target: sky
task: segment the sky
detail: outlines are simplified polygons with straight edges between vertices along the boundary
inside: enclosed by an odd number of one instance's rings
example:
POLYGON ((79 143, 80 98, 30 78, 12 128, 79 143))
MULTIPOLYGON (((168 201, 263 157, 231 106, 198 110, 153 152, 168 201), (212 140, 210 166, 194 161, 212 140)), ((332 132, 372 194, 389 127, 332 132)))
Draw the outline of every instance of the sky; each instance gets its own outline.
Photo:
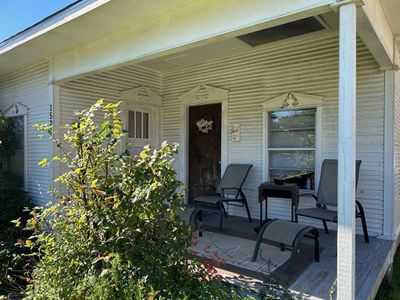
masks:
POLYGON ((32 25, 51 14, 63 8, 69 4, 77 0, 0 0, 0 41, 2 41, 32 25))

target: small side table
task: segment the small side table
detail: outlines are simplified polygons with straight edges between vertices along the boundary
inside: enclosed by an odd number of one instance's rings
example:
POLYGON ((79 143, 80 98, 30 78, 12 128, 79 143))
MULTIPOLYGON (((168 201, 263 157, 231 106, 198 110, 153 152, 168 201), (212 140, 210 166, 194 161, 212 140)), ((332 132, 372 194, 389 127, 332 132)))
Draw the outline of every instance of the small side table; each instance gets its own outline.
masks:
POLYGON ((295 215, 295 211, 297 210, 299 201, 299 188, 297 184, 286 183, 279 185, 273 182, 263 182, 259 187, 259 199, 258 199, 260 207, 260 225, 257 229, 259 230, 268 220, 268 197, 274 197, 278 198, 291 199, 291 221, 297 222, 297 218, 295 215), (265 220, 263 220, 263 203, 265 200, 265 220))

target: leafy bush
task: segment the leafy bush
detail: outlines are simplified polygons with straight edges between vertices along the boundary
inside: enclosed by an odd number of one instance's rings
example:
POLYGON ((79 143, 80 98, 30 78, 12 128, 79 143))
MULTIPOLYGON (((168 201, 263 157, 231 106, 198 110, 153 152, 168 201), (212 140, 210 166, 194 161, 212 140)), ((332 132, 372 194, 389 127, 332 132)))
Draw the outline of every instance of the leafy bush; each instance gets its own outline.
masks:
MULTIPOLYGON (((190 241, 188 226, 177 216, 177 212, 183 209, 183 198, 179 189, 181 184, 177 179, 171 160, 178 146, 164 143, 159 150, 152 150, 147 146, 140 155, 132 156, 127 153, 120 154, 121 140, 124 134, 117 105, 98 102, 92 107, 77 114, 78 122, 67 126, 63 141, 55 140, 62 154, 54 159, 67 169, 57 180, 66 190, 57 195, 57 200, 42 211, 34 211, 26 227, 35 233, 23 243, 40 260, 32 275, 32 282, 28 287, 24 296, 28 299, 228 299, 240 298, 237 293, 218 282, 209 280, 205 271, 198 262, 191 260, 187 251, 190 241), (104 122, 99 126, 94 120, 95 114, 104 113, 104 122), (168 210, 163 206, 167 200, 169 205, 168 210)), ((51 128, 40 124, 39 129, 51 133, 51 128)), ((45 158, 39 163, 46 167, 50 162, 45 158)))
POLYGON ((400 248, 397 248, 394 258, 391 275, 384 278, 378 291, 375 300, 396 300, 400 299, 400 248))
POLYGON ((23 230, 21 226, 17 227, 11 222, 16 219, 23 223, 29 218, 29 214, 23 210, 31 206, 26 193, 17 185, 12 181, 4 170, 5 166, 4 164, 7 158, 13 155, 17 140, 13 130, 12 123, 3 117, 0 117, 0 294, 20 294, 25 286, 27 273, 29 274, 29 269, 26 268, 26 260, 18 257, 18 255, 23 253, 23 249, 19 248, 16 244, 18 240, 28 237, 29 233, 23 230))
POLYGON ((10 119, 5 118, 2 116, 0 116, 0 159, 1 165, 2 163, 1 169, 3 169, 3 164, 5 159, 13 155, 15 151, 17 144, 17 138, 13 130, 13 124, 10 120, 10 119))
POLYGON ((27 284, 27 280, 32 267, 25 258, 20 255, 27 251, 17 246, 18 240, 26 238, 31 234, 23 229, 22 226, 16 226, 12 222, 14 219, 18 219, 18 223, 24 224, 29 216, 25 209, 31 205, 25 192, 19 188, 11 181, 9 181, 5 174, 1 173, 0 176, 0 294, 11 295, 21 294, 27 284))

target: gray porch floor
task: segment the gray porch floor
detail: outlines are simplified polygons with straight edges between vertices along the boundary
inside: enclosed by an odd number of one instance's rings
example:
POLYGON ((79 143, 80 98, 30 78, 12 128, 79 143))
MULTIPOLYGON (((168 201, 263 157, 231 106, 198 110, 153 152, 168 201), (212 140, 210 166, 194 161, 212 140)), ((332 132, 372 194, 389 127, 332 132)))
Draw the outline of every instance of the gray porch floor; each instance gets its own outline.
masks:
MULTIPOLYGON (((370 243, 366 244, 362 236, 357 234, 356 241, 356 300, 373 299, 388 266, 388 261, 394 242, 375 238, 370 238, 370 243)), ((302 295, 306 299, 330 299, 330 293, 335 282, 336 276, 336 232, 331 230, 330 234, 324 234, 323 230, 319 230, 320 236, 320 247, 324 249, 321 252, 320 262, 310 264, 289 288, 294 292, 302 295)), ((254 220, 253 223, 249 223, 247 219, 231 216, 224 219, 224 227, 222 233, 228 234, 237 233, 243 233, 252 237, 256 236, 254 229, 258 224, 258 220, 254 220)), ((203 220, 205 227, 210 226, 217 227, 218 219, 218 215, 206 215, 203 220)), ((331 297, 336 298, 335 293, 331 297)), ((307 242, 308 238, 303 240, 307 242)))

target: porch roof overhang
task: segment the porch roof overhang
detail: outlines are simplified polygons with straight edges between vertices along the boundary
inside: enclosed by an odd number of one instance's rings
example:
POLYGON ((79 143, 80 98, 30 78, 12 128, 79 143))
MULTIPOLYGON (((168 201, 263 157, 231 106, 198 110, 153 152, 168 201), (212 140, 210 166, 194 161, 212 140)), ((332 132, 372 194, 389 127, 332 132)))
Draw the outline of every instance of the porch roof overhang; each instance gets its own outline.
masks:
MULTIPOLYGON (((261 29, 274 26, 309 16, 328 12, 344 1, 326 0, 288 0, 283 4, 278 0, 266 2, 261 0, 247 1, 235 0, 230 2, 222 1, 202 1, 190 2, 183 0, 150 0, 146 1, 126 0, 80 0, 29 28, 0 43, 0 76, 22 69, 44 60, 54 60, 54 80, 61 80, 117 66, 129 62, 146 60, 261 29)), ((362 0, 363 5, 359 9, 357 24, 359 35, 380 65, 384 67, 393 67, 395 38, 400 32, 400 23, 397 16, 400 11, 396 0, 362 0)))
POLYGON ((397 16, 400 14, 400 8, 398 5, 398 0, 362 0, 357 12, 357 33, 369 49, 377 62, 383 69, 392 68, 395 64, 395 56, 396 46, 399 47, 400 43, 396 43, 395 37, 400 33, 400 23, 397 16))
POLYGON ((279 0, 272 0, 267 3, 263 0, 245 1, 240 0, 220 1, 150 0, 146 1, 132 0, 81 0, 7 40, 0 43, 0 76, 19 70, 44 60, 54 60, 54 80, 61 80, 122 64, 133 60, 148 59, 218 40, 289 22, 298 19, 331 11, 330 5, 336 0, 287 0, 283 3, 279 0))

